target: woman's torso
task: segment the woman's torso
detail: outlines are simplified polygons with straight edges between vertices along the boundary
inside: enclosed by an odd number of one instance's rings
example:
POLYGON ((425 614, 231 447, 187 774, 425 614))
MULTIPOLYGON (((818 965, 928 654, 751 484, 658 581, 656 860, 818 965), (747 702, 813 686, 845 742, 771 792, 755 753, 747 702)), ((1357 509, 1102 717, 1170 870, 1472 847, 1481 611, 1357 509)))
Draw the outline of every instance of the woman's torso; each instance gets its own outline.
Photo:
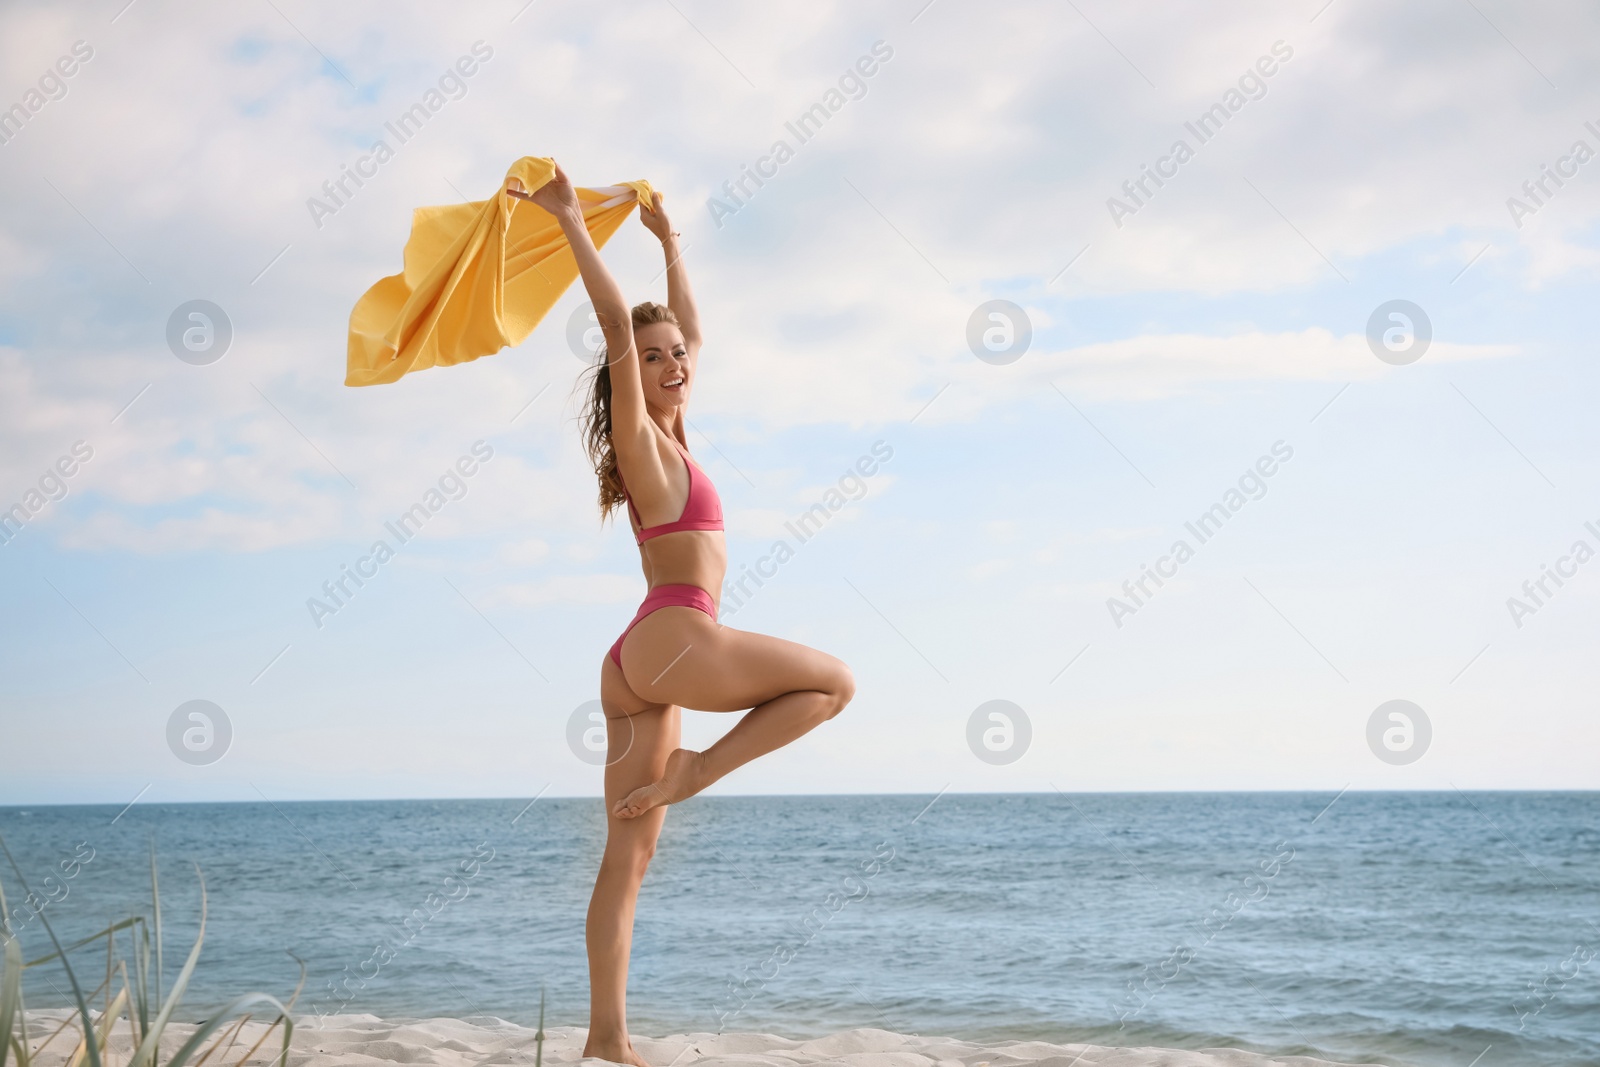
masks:
MULTIPOLYGON (((642 570, 650 588, 673 584, 693 585, 705 590, 718 605, 727 563, 725 539, 721 528, 713 529, 681 529, 657 533, 639 543, 642 570)), ((720 527, 721 507, 708 476, 698 468, 681 445, 656 439, 670 490, 662 508, 669 514, 642 516, 633 500, 625 509, 636 539, 643 528, 647 532, 685 520, 698 520, 713 515, 720 527), (648 518, 650 525, 641 527, 640 518, 648 518)))

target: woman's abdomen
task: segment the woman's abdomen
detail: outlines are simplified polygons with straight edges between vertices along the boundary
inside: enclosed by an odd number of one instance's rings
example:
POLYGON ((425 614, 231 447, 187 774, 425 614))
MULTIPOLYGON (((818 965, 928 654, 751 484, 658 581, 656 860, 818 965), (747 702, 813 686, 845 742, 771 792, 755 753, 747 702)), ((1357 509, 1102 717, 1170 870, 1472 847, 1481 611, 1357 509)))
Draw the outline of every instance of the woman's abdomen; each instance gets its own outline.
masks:
POLYGON ((726 542, 720 531, 679 531, 650 539, 640 545, 647 582, 651 588, 672 584, 694 585, 705 590, 719 603, 722 584, 727 568, 726 542))

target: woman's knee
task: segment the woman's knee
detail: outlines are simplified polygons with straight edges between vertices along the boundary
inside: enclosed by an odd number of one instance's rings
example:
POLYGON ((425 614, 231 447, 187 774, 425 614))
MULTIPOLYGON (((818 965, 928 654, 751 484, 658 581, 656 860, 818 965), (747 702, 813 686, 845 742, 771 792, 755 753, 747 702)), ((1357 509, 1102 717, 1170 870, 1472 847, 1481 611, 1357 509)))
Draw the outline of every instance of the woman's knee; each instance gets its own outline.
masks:
POLYGON ((608 841, 602 860, 603 864, 613 866, 618 872, 629 876, 636 880, 642 880, 656 851, 656 843, 654 838, 639 837, 624 842, 608 841))
POLYGON ((832 662, 829 686, 825 691, 830 697, 830 707, 829 718, 836 716, 852 700, 855 693, 855 681, 852 670, 843 662, 836 659, 832 662))

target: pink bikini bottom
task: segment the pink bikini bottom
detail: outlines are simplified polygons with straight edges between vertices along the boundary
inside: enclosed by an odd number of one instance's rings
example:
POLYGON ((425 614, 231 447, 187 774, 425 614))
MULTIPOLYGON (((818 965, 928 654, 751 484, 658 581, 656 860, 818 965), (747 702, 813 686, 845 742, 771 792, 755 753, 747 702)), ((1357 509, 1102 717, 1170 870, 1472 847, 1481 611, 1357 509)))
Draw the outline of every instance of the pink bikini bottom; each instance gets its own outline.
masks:
POLYGON ((635 616, 610 649, 609 656, 621 668, 621 648, 624 641, 633 628, 647 616, 662 608, 676 606, 692 607, 700 610, 716 621, 716 607, 710 594, 698 586, 683 584, 666 584, 650 589, 635 616))

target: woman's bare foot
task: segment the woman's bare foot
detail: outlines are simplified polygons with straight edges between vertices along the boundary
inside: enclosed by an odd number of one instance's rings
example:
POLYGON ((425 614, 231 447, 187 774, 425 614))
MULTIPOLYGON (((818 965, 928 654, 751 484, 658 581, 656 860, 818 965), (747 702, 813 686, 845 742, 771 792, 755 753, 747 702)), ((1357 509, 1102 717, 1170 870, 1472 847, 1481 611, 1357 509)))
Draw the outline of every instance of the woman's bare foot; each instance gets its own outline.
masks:
POLYGON ((696 794, 708 784, 704 780, 704 753, 679 747, 669 754, 663 776, 657 781, 634 790, 614 806, 613 814, 620 819, 633 818, 657 806, 679 802, 696 794))
POLYGON ((607 1041, 591 1036, 586 1042, 583 1054, 584 1058, 597 1058, 634 1067, 652 1067, 633 1048, 629 1039, 625 1035, 618 1041, 607 1041))

